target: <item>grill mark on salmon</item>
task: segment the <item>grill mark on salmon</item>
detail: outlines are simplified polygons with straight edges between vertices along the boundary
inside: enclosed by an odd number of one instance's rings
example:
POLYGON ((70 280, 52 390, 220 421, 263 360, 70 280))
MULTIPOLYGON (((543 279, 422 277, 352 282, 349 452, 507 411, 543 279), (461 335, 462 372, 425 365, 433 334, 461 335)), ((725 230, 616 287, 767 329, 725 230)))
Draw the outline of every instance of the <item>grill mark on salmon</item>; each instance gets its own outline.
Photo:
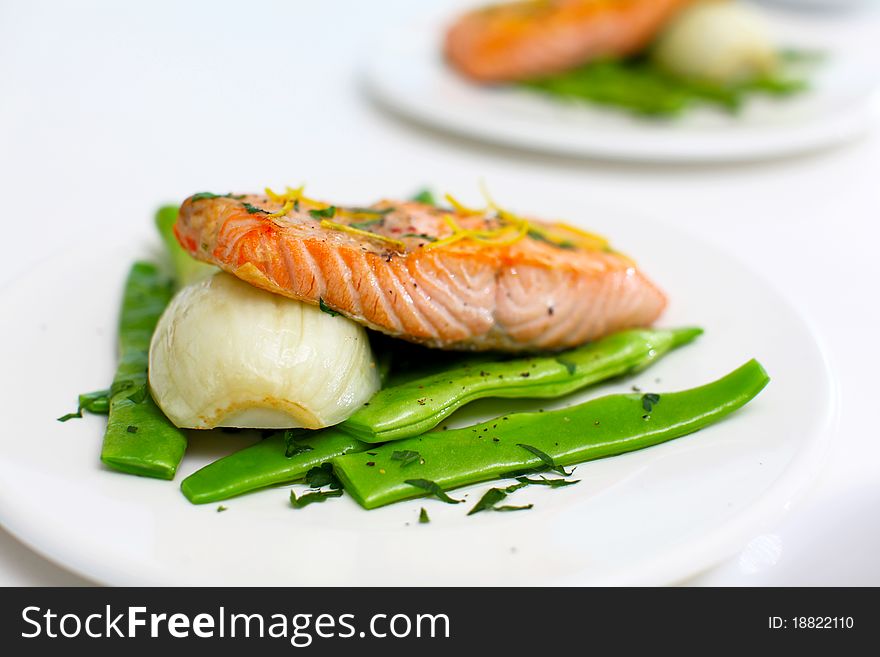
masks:
POLYGON ((480 212, 458 211, 411 202, 381 201, 365 212, 340 209, 329 225, 308 213, 325 205, 308 199, 282 214, 282 202, 253 194, 244 197, 189 198, 181 207, 175 231, 182 246, 196 258, 214 264, 256 286, 284 296, 316 304, 320 301, 358 322, 392 336, 438 348, 521 352, 565 349, 618 330, 652 324, 665 308, 666 297, 624 256, 611 250, 600 239, 567 226, 526 219, 497 210, 480 212), (378 217, 364 223, 363 215, 378 217))

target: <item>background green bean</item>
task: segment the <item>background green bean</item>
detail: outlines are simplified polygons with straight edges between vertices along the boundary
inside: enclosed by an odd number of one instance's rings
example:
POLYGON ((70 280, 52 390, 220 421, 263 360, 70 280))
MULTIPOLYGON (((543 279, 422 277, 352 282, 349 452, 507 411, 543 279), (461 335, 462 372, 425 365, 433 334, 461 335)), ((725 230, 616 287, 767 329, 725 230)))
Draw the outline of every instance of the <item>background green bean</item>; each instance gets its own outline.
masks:
POLYGON ((732 112, 739 111, 748 98, 756 94, 784 97, 800 92, 807 88, 805 81, 785 74, 770 75, 730 85, 682 78, 665 72, 647 57, 638 57, 627 60, 610 60, 596 61, 581 67, 546 77, 519 83, 523 86, 562 100, 587 101, 625 109, 639 115, 659 117, 671 117, 700 104, 710 104, 732 112))
POLYGON ((574 407, 542 413, 514 413, 474 426, 451 431, 430 433, 374 448, 369 455, 351 454, 335 458, 331 462, 346 491, 368 509, 424 494, 424 490, 409 484, 407 480, 426 480, 448 489, 547 466, 533 452, 520 446, 526 444, 548 455, 558 467, 644 448, 688 434, 716 421, 744 405, 758 394, 770 379, 758 362, 753 360, 713 383, 680 392, 662 394, 649 405, 642 394, 616 394, 596 399, 574 407), (418 451, 421 457, 419 462, 403 467, 391 457, 398 450, 418 451))

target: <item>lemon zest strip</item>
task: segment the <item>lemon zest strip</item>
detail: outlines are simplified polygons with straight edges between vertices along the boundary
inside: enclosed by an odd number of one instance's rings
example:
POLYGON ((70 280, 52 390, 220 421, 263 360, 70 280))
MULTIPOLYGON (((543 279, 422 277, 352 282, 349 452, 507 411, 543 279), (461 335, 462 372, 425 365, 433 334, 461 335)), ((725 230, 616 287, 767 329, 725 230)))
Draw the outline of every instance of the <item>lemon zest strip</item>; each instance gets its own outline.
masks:
POLYGON ((289 200, 284 203, 282 208, 278 211, 267 215, 267 218, 276 218, 286 216, 288 212, 293 209, 294 205, 294 201, 289 200))
POLYGON ((463 232, 461 233, 457 233, 442 239, 427 244, 422 248, 425 250, 429 250, 448 245, 462 240, 466 238, 467 234, 463 232))
POLYGON ((550 226, 560 229, 568 231, 577 235, 585 239, 588 243, 592 244, 596 248, 601 250, 609 247, 610 243, 605 237, 579 228, 562 222, 555 222, 550 226))
POLYGON ((327 228, 349 233, 360 236, 370 238, 388 243, 394 246, 399 250, 404 251, 406 246, 402 241, 382 235, 343 224, 337 223, 323 218, 320 222, 321 227, 327 228))
POLYGON ((467 239, 475 241, 488 246, 503 246, 512 244, 524 238, 529 228, 528 222, 520 220, 514 225, 494 230, 480 230, 466 229, 459 224, 451 214, 443 215, 443 220, 453 231, 452 235, 426 245, 422 248, 433 249, 467 239), (511 228, 515 229, 511 235, 511 228))
POLYGON ((284 204, 289 201, 293 203, 297 201, 301 201, 310 205, 315 206, 315 209, 325 209, 330 206, 327 203, 306 197, 303 193, 305 186, 303 185, 295 189, 288 186, 283 194, 279 194, 275 192, 270 188, 266 187, 265 190, 266 195, 273 201, 284 204))
POLYGON ((471 208, 462 204, 450 194, 446 193, 444 197, 447 202, 460 214, 467 216, 482 214, 486 213, 486 209, 481 209, 471 208))

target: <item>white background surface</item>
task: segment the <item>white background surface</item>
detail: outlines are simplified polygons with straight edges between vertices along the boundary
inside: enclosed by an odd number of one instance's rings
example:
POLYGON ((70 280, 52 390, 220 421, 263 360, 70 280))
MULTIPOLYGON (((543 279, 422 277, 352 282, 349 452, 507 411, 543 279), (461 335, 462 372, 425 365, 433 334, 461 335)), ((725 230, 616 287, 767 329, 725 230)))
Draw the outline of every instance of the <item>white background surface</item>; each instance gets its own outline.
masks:
MULTIPOLYGON (((880 218, 880 131, 843 147, 795 159, 724 166, 641 166, 554 158, 481 145, 427 131, 388 116, 364 97, 356 75, 364 54, 391 24, 439 3, 422 0, 215 3, 59 3, 8 1, 0 3, 0 184, 6 204, 2 217, 4 256, 0 262, 0 285, 8 284, 81 235, 109 241, 121 222, 148 222, 156 205, 201 190, 253 189, 308 181, 318 194, 332 195, 335 183, 365 198, 405 192, 429 182, 467 195, 483 177, 501 197, 505 188, 533 191, 535 201, 559 188, 580 190, 601 204, 614 203, 692 232, 729 250, 769 279, 811 319, 827 347, 841 387, 841 421, 825 468, 814 488, 781 525, 767 527, 740 556, 691 581, 700 584, 880 584, 878 509, 880 448, 876 403, 879 361, 877 349, 880 218), (387 178, 387 187, 373 190, 366 181, 387 178)), ((84 582, 36 555, 0 530, 0 584, 75 584, 84 582)), ((880 34, 876 12, 816 17, 843 40, 880 34)))

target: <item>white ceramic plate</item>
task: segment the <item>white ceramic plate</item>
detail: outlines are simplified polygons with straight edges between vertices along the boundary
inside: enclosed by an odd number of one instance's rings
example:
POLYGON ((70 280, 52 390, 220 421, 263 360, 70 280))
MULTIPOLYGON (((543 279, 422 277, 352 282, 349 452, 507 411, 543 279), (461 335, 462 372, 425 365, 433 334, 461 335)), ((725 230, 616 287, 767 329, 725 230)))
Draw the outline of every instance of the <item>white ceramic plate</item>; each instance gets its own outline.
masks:
MULTIPOLYGON (((831 430, 834 388, 821 351, 806 324, 768 284, 723 253, 675 231, 611 210, 580 206, 569 217, 591 217, 590 226, 612 236, 617 247, 640 256, 641 265, 673 297, 664 325, 699 324, 707 334, 633 379, 615 382, 570 398, 567 403, 636 385, 660 392, 695 386, 716 378, 755 356, 765 364, 774 381, 753 403, 725 421, 696 434, 651 449, 578 467, 579 485, 556 490, 531 487, 516 493, 516 503, 533 502, 533 511, 465 516, 487 485, 463 489, 468 504, 449 506, 435 500, 415 500, 366 513, 347 497, 299 510, 289 508, 287 490, 270 489, 226 502, 227 512, 217 513, 217 505, 191 506, 178 491, 179 480, 205 463, 248 442, 240 435, 205 433, 194 439, 175 483, 118 474, 102 467, 98 460, 104 419, 93 416, 60 424, 54 418, 72 409, 78 392, 106 387, 114 370, 114 332, 122 282, 132 260, 158 250, 149 234, 122 235, 119 248, 77 249, 51 259, 3 291, 0 393, 4 408, 0 445, 0 520, 15 535, 49 558, 96 581, 113 584, 360 585, 656 584, 674 582, 731 554, 781 514, 813 474, 831 430), (428 526, 417 524, 419 508, 425 506, 432 520, 428 526)), ((457 418, 460 424, 522 404, 493 402, 475 405, 457 418)))
POLYGON ((781 100, 754 97, 740 114, 734 116, 715 109, 696 109, 675 120, 659 121, 636 118, 621 111, 584 103, 561 103, 530 91, 514 88, 487 88, 469 83, 449 68, 442 59, 440 42, 445 21, 436 19, 404 29, 397 29, 389 37, 373 42, 365 73, 370 91, 381 104, 414 121, 474 139, 526 149, 570 156, 660 162, 740 161, 786 156, 839 143, 861 134, 876 116, 878 75, 874 62, 879 55, 876 41, 833 39, 834 30, 820 20, 799 20, 787 15, 773 21, 779 44, 824 52, 827 58, 810 77, 811 89, 807 93, 781 100))

